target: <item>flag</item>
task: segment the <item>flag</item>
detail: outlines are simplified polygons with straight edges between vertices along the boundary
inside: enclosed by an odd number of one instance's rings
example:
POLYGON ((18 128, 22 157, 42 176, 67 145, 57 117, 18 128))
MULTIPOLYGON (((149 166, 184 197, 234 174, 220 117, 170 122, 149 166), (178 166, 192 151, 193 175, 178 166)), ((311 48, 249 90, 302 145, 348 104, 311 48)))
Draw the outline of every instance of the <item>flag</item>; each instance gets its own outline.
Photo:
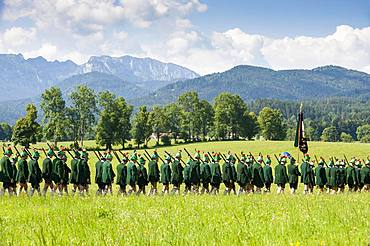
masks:
POLYGON ((301 103, 300 110, 300 111, 297 118, 297 126, 295 139, 294 143, 294 147, 298 147, 300 151, 304 154, 306 154, 308 151, 308 146, 307 139, 305 136, 304 124, 303 111, 303 106, 301 103))

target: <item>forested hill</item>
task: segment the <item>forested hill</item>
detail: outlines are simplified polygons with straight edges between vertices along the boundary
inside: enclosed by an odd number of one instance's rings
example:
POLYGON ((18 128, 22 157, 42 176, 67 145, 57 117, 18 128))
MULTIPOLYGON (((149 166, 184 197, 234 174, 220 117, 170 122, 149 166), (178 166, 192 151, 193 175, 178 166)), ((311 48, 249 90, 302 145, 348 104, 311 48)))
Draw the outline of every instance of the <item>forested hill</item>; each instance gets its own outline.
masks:
POLYGON ((221 73, 216 73, 188 80, 180 81, 166 86, 152 93, 148 96, 134 102, 136 105, 145 104, 164 104, 175 100, 181 94, 187 91, 197 91, 200 97, 209 101, 222 92, 228 92, 237 94, 247 101, 263 98, 286 100, 299 100, 320 99, 329 97, 370 98, 370 75, 365 73, 336 66, 329 66, 321 67, 310 70, 296 69, 298 70, 284 70, 276 71, 271 69, 259 67, 240 65, 221 73))

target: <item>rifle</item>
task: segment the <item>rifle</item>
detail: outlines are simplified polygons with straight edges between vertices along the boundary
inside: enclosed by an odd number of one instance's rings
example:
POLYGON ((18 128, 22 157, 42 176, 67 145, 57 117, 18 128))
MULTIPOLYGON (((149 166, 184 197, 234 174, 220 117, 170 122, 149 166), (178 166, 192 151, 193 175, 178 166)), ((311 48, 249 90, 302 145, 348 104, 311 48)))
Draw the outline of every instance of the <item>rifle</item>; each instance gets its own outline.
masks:
POLYGON ((240 160, 236 153, 235 152, 236 159, 237 157, 238 162, 240 162, 240 160))
POLYGON ((112 151, 114 155, 117 159, 119 162, 120 164, 121 162, 121 160, 118 155, 113 149, 112 151))
MULTIPOLYGON (((170 155, 170 158, 174 159, 175 161, 175 159, 169 152, 165 151, 165 152, 169 157, 170 155)), ((184 165, 185 163, 180 157, 179 161, 180 159, 180 163, 181 161, 184 165)))
POLYGON ((102 159, 103 159, 103 155, 97 150, 96 151, 100 157, 102 159))
POLYGON ((327 169, 329 167, 326 162, 324 158, 320 156, 320 158, 324 163, 327 169))
POLYGON ((98 159, 100 162, 101 160, 100 158, 95 151, 93 149, 93 152, 98 159))
POLYGON ((185 151, 188 155, 192 161, 194 161, 193 157, 192 157, 188 151, 187 152, 186 148, 184 148, 185 151))
POLYGON ((149 157, 145 152, 143 154, 148 161, 151 161, 150 155, 149 157))
POLYGON ((314 155, 315 159, 318 165, 318 160, 316 155, 314 155))
POLYGON ((74 157, 67 148, 66 151, 69 155, 70 155, 73 160, 74 158, 74 157))
POLYGON ((274 155, 278 163, 280 164, 280 161, 276 155, 275 153, 274 155))
POLYGON ((216 162, 215 161, 212 155, 211 156, 209 152, 206 153, 210 156, 210 157, 212 160, 212 162, 216 162))
POLYGON ((124 157, 126 157, 126 155, 120 150, 118 150, 120 154, 124 157))
POLYGON ((56 155, 53 148, 51 147, 49 143, 47 143, 47 144, 51 151, 52 150, 55 157, 56 155))
POLYGON ((349 165, 348 159, 347 158, 345 154, 343 154, 344 157, 347 165, 349 165))
POLYGON ((3 154, 5 154, 5 150, 4 146, 2 146, 3 154))
POLYGON ((17 148, 16 147, 15 145, 14 148, 16 151, 19 157, 20 156, 21 156, 17 148))
POLYGON ((220 153, 219 154, 223 160, 225 163, 226 161, 226 160, 223 155, 224 154, 220 153))
MULTIPOLYGON (((148 151, 145 149, 144 148, 144 153, 145 153, 147 158, 149 158, 148 160, 150 160, 150 155, 148 151)), ((159 158, 159 155, 158 156, 159 158)))
POLYGON ((45 157, 47 157, 47 154, 44 148, 42 148, 43 154, 44 152, 45 157))
POLYGON ((24 149, 28 156, 32 159, 32 155, 31 154, 27 148, 24 148, 24 149))
POLYGON ((249 151, 250 156, 251 156, 253 161, 256 162, 257 162, 254 157, 252 153, 250 152, 249 151))

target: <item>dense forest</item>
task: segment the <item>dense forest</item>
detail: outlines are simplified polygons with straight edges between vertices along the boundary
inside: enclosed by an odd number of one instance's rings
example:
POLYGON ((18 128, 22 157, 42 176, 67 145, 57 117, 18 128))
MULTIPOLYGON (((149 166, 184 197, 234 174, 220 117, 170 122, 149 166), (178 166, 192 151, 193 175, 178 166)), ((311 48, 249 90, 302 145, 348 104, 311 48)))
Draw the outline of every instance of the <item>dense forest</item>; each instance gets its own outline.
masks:
POLYGON ((294 140, 296 128, 296 117, 302 102, 305 119, 305 133, 310 140, 333 141, 342 141, 349 142, 353 141, 370 142, 370 103, 366 100, 342 98, 315 100, 308 100, 301 102, 283 101, 275 99, 262 99, 246 102, 238 95, 224 92, 217 95, 211 103, 206 100, 200 98, 197 92, 192 91, 181 94, 174 103, 153 107, 141 106, 136 109, 122 97, 108 91, 97 92, 86 86, 77 86, 69 95, 67 104, 61 89, 57 87, 52 87, 43 92, 39 108, 31 103, 26 106, 26 115, 18 120, 14 126, 4 123, 0 123, 0 140, 10 140, 25 146, 38 141, 51 141, 56 143, 60 141, 71 140, 77 145, 83 145, 83 141, 87 139, 95 139, 99 145, 110 148, 115 144, 121 144, 123 148, 133 146, 125 146, 126 141, 134 139, 137 147, 145 146, 150 139, 155 139, 157 144, 169 145, 174 141, 198 141, 248 139, 283 140, 294 140))

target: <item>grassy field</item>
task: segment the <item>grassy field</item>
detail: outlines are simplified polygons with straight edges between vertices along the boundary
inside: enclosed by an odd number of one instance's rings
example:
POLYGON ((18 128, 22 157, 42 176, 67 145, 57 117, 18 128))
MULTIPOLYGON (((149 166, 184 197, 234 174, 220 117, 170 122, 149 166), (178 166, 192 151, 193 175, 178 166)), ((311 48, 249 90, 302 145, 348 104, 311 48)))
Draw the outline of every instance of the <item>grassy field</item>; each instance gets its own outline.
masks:
MULTIPOLYGON (((112 245, 233 245, 370 245, 370 194, 307 195, 295 194, 275 195, 276 189, 273 185, 272 193, 267 195, 225 196, 197 196, 119 197, 115 196, 97 197, 93 195, 86 197, 7 197, 0 197, 0 245, 22 244, 65 245, 99 245, 103 244, 112 245)), ((196 149, 207 151, 221 151, 225 153, 229 150, 237 153, 246 152, 269 154, 278 154, 284 151, 288 151, 297 157, 297 151, 293 149, 291 142, 240 142, 213 142, 183 145, 166 148, 169 152, 174 153, 179 149, 185 147, 192 152, 196 149)), ((342 157, 345 153, 348 158, 355 156, 365 159, 370 153, 370 144, 355 144, 310 142, 310 153, 325 157, 334 156, 342 157)), ((90 165, 94 176, 93 163, 97 160, 93 156, 90 165)), ((158 148, 159 153, 163 154, 164 148, 158 148)), ((92 184, 92 194, 97 188, 92 184)), ((114 159, 113 166, 118 163, 114 159)), ((94 143, 89 142, 90 147, 94 143)))

